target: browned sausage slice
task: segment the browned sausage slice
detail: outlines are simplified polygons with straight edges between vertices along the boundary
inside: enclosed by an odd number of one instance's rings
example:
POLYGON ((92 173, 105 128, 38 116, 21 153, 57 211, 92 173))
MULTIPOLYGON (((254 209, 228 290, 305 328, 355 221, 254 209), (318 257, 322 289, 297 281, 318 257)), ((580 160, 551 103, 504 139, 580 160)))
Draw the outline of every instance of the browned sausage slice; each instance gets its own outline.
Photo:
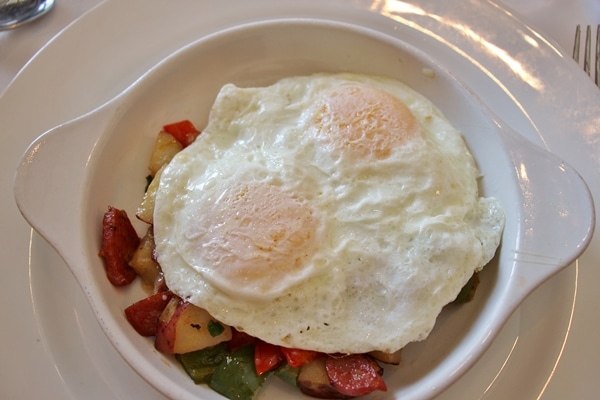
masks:
POLYGON ((350 396, 362 396, 377 390, 386 391, 387 387, 381 375, 382 369, 374 360, 365 355, 356 354, 339 357, 329 357, 325 363, 326 370, 332 385, 338 392, 350 396))
POLYGON ((115 286, 125 286, 132 282, 137 276, 136 272, 128 263, 138 246, 140 240, 125 211, 117 209, 113 207, 109 207, 103 218, 102 240, 101 249, 99 254, 104 260, 108 280, 115 286))

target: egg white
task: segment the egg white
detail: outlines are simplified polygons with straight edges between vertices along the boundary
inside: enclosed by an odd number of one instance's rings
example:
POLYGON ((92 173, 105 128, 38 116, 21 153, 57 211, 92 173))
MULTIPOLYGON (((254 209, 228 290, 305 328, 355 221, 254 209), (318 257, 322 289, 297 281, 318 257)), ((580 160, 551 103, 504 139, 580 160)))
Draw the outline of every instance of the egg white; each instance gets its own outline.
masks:
POLYGON ((178 154, 162 172, 154 213, 156 252, 171 291, 206 310, 219 320, 271 343, 332 353, 360 353, 376 350, 391 352, 428 336, 442 307, 453 300, 472 274, 491 260, 499 243, 504 223, 502 208, 496 199, 479 197, 477 180, 480 174, 461 135, 429 100, 395 79, 354 74, 320 74, 284 79, 269 87, 243 88, 225 84, 214 103, 208 125, 195 142, 178 154), (361 116, 352 122, 357 110, 370 101, 377 120, 368 122, 361 116), (357 102, 350 104, 348 98, 354 96, 357 102), (356 137, 356 129, 367 132, 356 137), (372 129, 382 131, 368 137, 372 129))

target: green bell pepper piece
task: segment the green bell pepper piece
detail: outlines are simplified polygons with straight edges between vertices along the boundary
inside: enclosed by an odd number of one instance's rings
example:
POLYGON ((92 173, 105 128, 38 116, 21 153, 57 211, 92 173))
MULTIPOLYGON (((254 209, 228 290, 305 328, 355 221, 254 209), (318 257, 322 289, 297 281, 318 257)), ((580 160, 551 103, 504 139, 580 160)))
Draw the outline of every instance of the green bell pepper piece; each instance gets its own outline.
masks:
POLYGON ((209 384, 212 389, 232 400, 252 400, 263 384, 269 374, 264 374, 260 376, 256 373, 254 362, 254 346, 248 345, 239 349, 232 354, 226 356, 224 360, 215 371, 209 384))
POLYGON ((188 353, 175 355, 176 359, 180 362, 186 372, 196 384, 205 383, 209 382, 214 372, 225 359, 228 354, 227 344, 221 343, 219 345, 188 353))

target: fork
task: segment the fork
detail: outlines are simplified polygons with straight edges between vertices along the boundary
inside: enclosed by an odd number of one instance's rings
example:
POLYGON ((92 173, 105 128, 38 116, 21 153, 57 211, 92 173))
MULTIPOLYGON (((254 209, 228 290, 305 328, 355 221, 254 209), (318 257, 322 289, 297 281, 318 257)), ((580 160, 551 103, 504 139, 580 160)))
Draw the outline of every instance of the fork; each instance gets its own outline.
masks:
MULTIPOLYGON (((591 77, 591 65, 592 51, 591 47, 592 37, 592 29, 590 25, 587 24, 584 47, 583 70, 591 77)), ((594 74, 593 79, 596 85, 600 87, 599 81, 600 79, 600 25, 598 25, 596 29, 596 36, 594 57, 594 74)), ((581 25, 577 25, 576 29, 572 56, 575 61, 579 63, 580 59, 581 35, 581 25)))

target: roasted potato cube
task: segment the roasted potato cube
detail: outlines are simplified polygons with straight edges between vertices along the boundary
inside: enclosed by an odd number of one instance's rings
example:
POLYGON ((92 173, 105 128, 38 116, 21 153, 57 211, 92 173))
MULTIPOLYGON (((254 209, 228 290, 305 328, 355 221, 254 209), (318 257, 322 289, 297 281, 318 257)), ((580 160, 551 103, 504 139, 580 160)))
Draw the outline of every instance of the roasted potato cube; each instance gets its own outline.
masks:
POLYGON ((368 354, 377 360, 387 364, 399 365, 401 361, 401 355, 402 349, 392 353, 387 353, 380 351, 373 351, 368 354))
POLYGON ((148 167, 150 174, 154 177, 159 169, 171 161, 175 154, 176 154, 183 149, 182 144, 172 135, 162 130, 158 135, 151 155, 148 167))
POLYGON ((230 327, 219 323, 205 310, 183 300, 173 297, 159 316, 155 340, 155 348, 165 354, 183 354, 213 346, 232 338, 232 332, 230 327))
POLYGON ((327 399, 343 399, 350 398, 350 396, 343 395, 334 388, 331 383, 325 368, 326 361, 326 357, 321 357, 301 367, 297 380, 298 388, 306 395, 318 398, 327 399))
POLYGON ((155 201, 156 192, 158 188, 161 175, 164 168, 159 169, 149 185, 143 198, 142 202, 138 208, 136 214, 137 218, 149 224, 153 224, 153 217, 155 201))
POLYGON ((146 233, 142 238, 138 246, 129 263, 129 264, 143 280, 144 284, 150 287, 154 287, 161 274, 161 268, 154 258, 153 254, 155 245, 152 227, 149 227, 146 233))

